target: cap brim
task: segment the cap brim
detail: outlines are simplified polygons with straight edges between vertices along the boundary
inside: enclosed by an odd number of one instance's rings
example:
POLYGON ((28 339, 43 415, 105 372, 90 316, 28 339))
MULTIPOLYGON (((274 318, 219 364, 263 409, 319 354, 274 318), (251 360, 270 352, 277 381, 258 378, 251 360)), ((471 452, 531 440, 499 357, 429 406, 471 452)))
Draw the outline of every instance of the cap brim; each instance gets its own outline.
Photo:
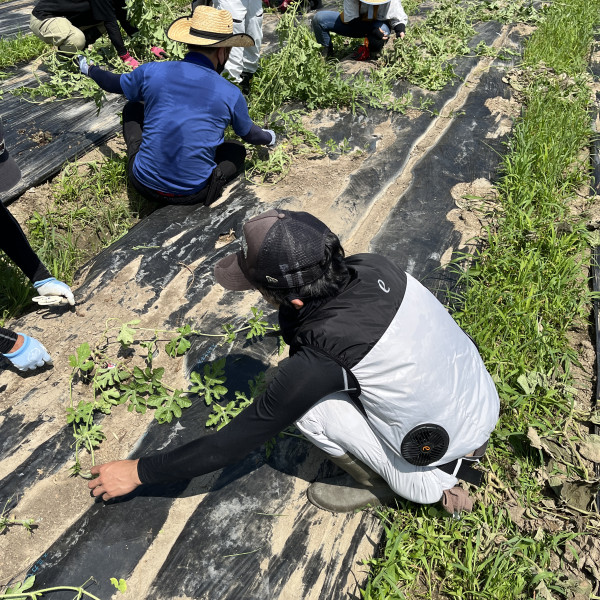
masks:
POLYGON ((0 192, 4 192, 9 190, 19 182, 21 178, 21 172, 15 161, 9 155, 8 151, 5 151, 0 158, 0 192))
POLYGON ((215 266, 214 271, 215 279, 220 285, 226 289, 234 291, 241 291, 253 289, 255 288, 245 276, 239 264, 239 253, 228 255, 219 261, 215 266))

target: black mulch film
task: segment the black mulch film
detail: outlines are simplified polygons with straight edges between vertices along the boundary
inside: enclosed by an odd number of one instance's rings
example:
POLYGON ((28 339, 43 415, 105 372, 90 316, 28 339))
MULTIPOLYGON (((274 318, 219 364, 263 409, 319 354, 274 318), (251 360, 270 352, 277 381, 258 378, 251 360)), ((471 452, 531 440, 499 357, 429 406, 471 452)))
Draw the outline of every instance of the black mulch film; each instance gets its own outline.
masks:
POLYGON ((0 5, 0 37, 4 39, 10 39, 16 37, 18 34, 25 35, 29 33, 29 20, 34 4, 31 0, 11 0, 0 5))

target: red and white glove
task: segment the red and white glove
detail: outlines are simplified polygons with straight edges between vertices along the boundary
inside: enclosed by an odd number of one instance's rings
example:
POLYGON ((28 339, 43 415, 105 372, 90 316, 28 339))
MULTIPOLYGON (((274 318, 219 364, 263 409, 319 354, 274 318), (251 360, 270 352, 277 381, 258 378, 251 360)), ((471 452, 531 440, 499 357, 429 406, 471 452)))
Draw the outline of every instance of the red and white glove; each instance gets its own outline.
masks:
POLYGON ((137 68, 140 64, 136 59, 131 56, 129 52, 125 53, 127 54, 122 55, 119 57, 125 64, 129 66, 133 69, 137 68))
POLYGON ((155 55, 158 59, 164 59, 168 58, 166 53, 162 47, 153 46, 150 48, 150 52, 155 55))

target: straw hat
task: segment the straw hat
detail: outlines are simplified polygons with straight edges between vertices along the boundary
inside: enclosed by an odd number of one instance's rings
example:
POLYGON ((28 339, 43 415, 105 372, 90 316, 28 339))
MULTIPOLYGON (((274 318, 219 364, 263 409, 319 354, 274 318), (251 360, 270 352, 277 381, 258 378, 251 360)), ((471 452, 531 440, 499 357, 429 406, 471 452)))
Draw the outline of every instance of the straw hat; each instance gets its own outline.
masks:
POLYGON ((240 34, 233 34, 233 20, 231 14, 225 10, 219 10, 210 6, 200 5, 195 8, 191 17, 182 17, 174 21, 167 30, 167 35, 171 40, 198 46, 217 47, 252 47, 255 43, 252 37, 244 33, 240 34))

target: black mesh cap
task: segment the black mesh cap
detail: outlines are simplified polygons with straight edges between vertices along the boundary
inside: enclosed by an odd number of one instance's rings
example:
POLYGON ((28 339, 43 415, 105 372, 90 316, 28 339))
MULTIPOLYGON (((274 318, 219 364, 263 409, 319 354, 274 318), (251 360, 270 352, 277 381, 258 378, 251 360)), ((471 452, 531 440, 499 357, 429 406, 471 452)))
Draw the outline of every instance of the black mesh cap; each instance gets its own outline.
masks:
POLYGON ((244 226, 243 251, 228 256, 219 261, 215 267, 215 279, 224 287, 231 290, 245 290, 259 286, 271 289, 287 289, 297 287, 311 283, 322 276, 327 266, 319 264, 324 260, 326 234, 330 232, 329 228, 321 221, 309 213, 272 209, 248 221, 244 226))

